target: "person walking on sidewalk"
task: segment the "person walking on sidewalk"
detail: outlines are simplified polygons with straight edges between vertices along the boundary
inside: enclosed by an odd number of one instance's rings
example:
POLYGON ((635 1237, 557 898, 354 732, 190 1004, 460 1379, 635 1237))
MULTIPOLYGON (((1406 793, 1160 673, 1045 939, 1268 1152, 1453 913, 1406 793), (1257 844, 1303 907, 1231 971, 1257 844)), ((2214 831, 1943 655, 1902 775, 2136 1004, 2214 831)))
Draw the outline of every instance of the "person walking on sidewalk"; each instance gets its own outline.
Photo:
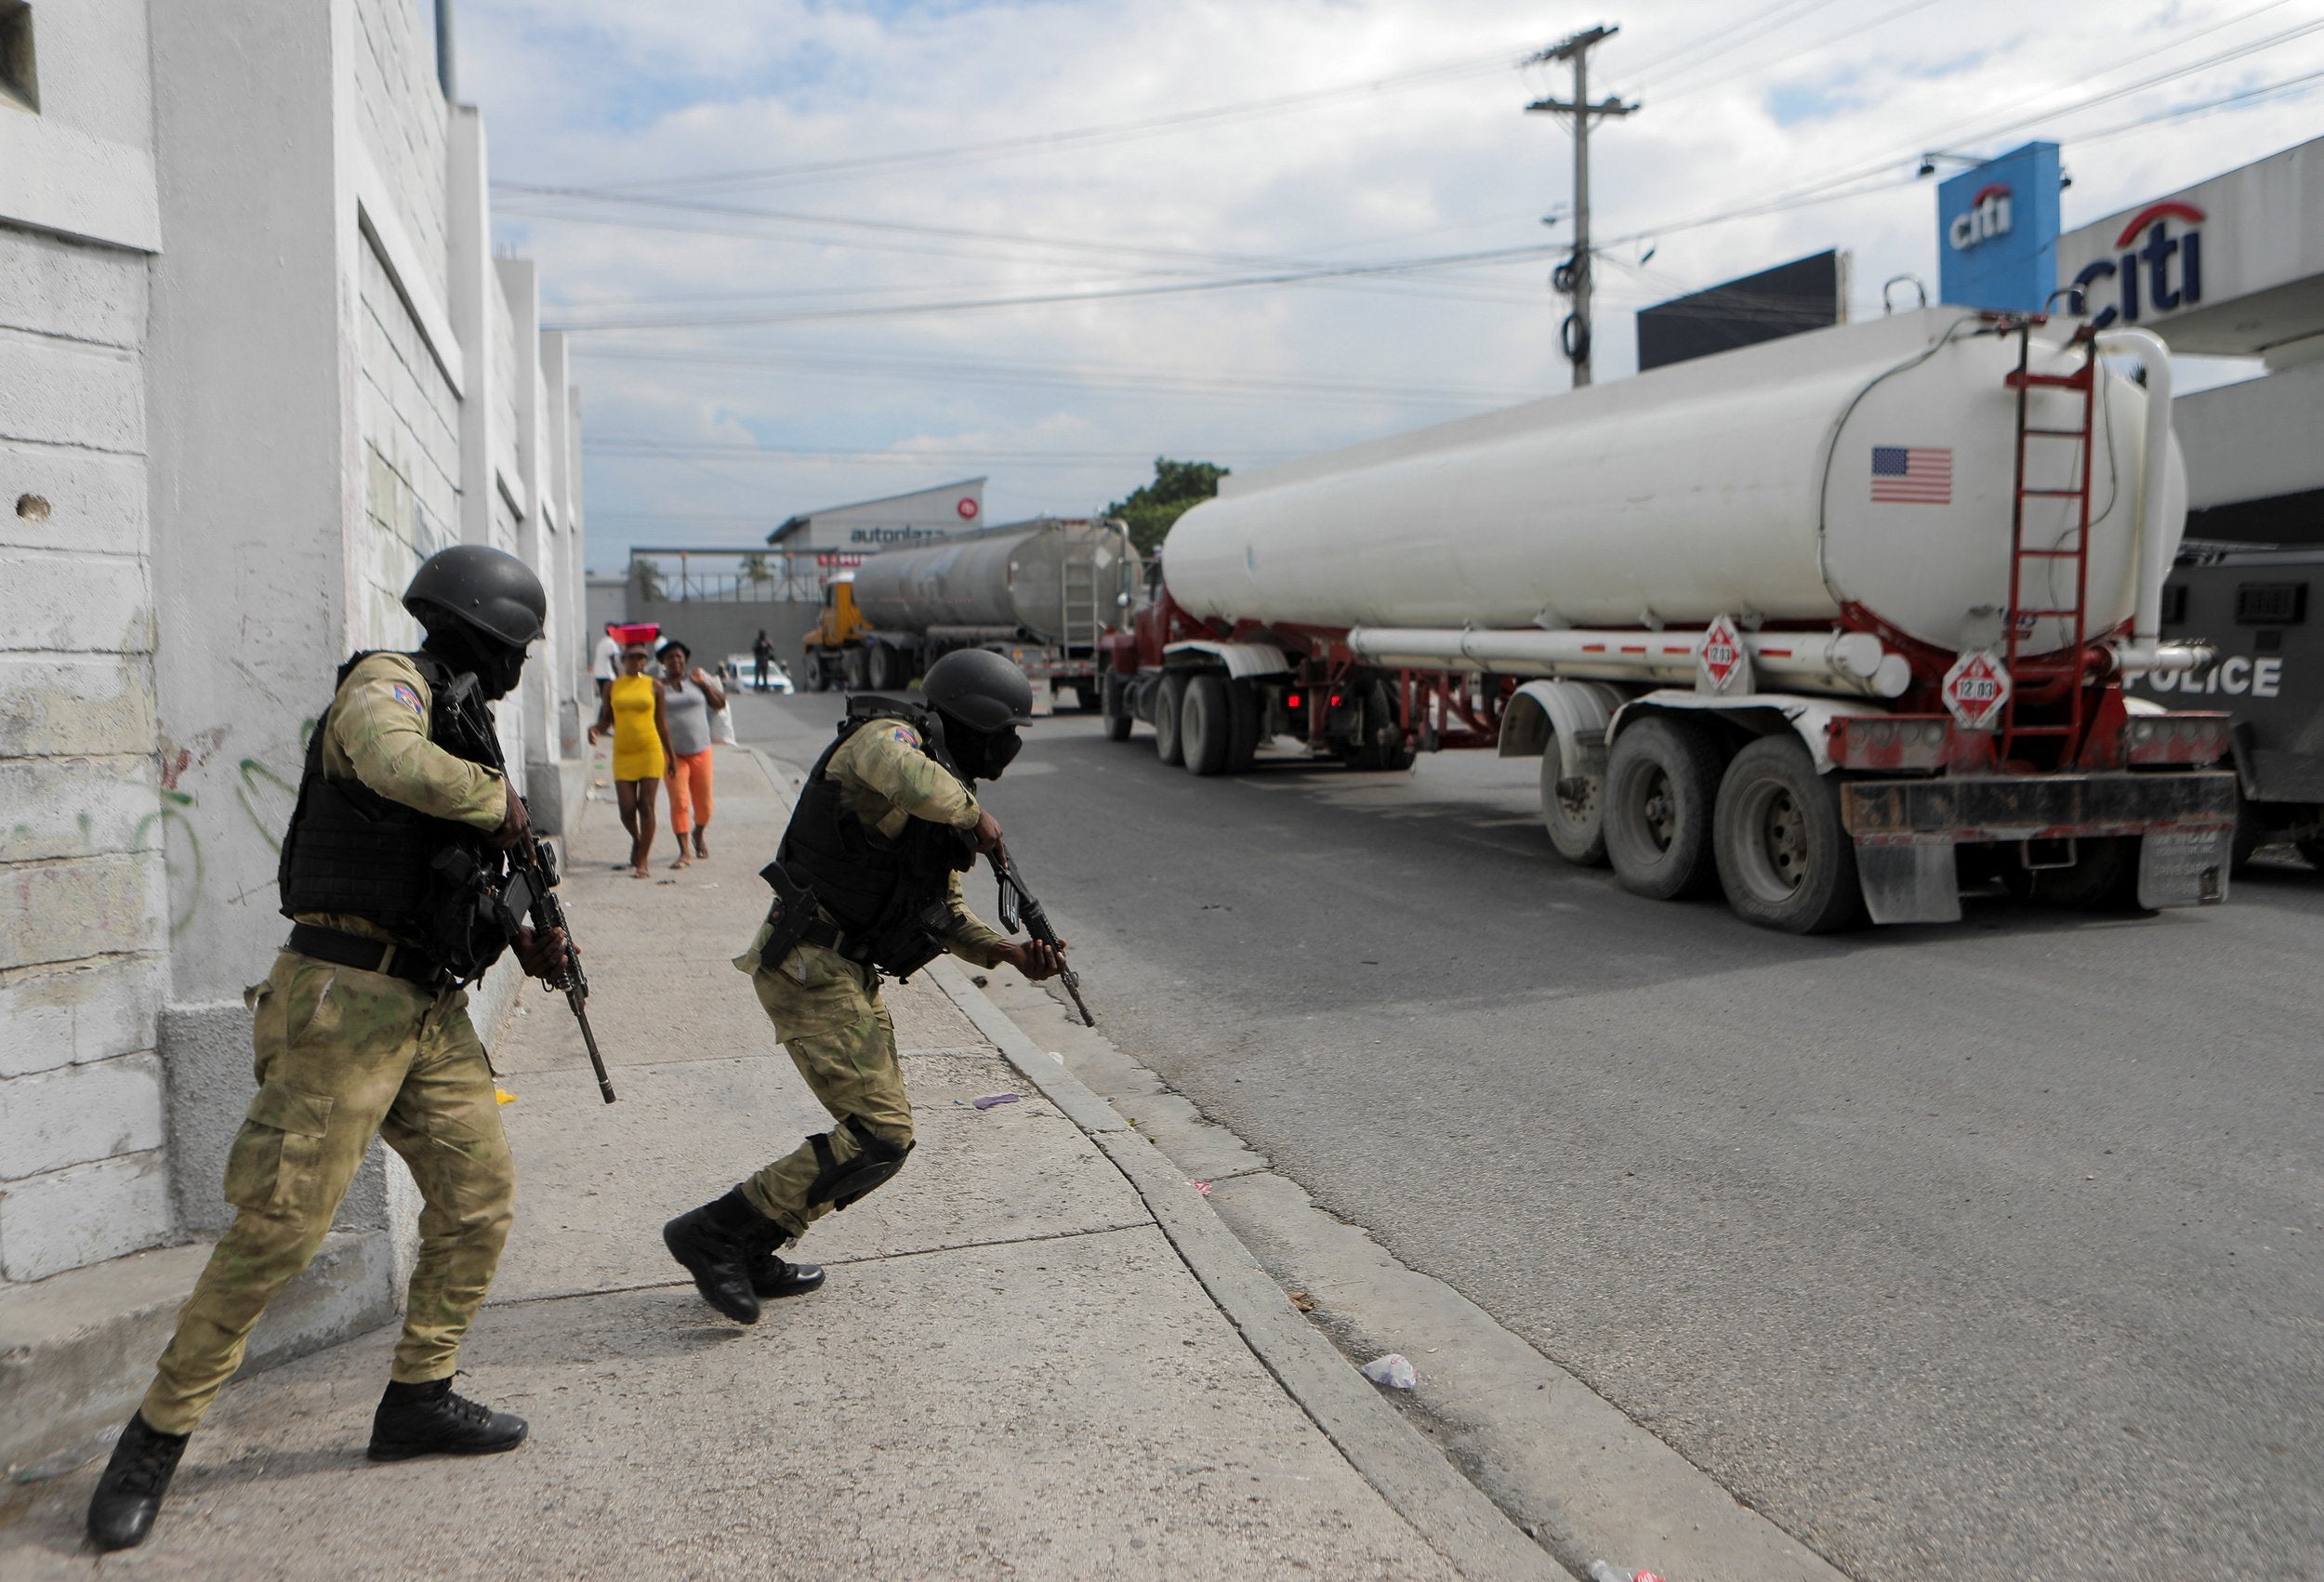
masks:
POLYGON ((987 969, 1005 962, 1037 982, 1061 970, 1063 949, 1009 940, 967 911, 958 879, 979 854, 1000 847, 1001 828, 974 797, 976 781, 997 778, 1021 747, 1017 728, 1031 722, 1031 684, 1014 663, 989 652, 965 649, 940 658, 923 679, 924 705, 877 698, 853 699, 835 742, 810 772, 767 877, 778 899, 746 952, 735 958, 809 1088, 838 1122, 714 1201, 668 1221, 664 1242, 713 1308, 746 1325, 759 1320, 762 1299, 805 1294, 823 1284, 821 1269, 775 1256, 824 1214, 849 1206, 898 1174, 914 1144, 913 1123, 890 1016, 878 992, 881 974, 904 979, 946 951, 987 969))
POLYGON ((707 858, 706 833, 712 812, 713 744, 711 715, 728 708, 727 695, 714 679, 699 666, 692 666, 690 651, 683 642, 673 639, 664 643, 657 653, 663 664, 664 712, 672 756, 668 772, 671 823, 680 851, 672 868, 686 868, 695 857, 707 858))
MULTIPOLYGON (((473 935, 474 894, 439 883, 443 858, 466 859, 469 872, 532 836, 523 802, 499 774, 489 706, 513 688, 547 613, 543 586, 517 558, 479 545, 446 549, 421 564, 403 600, 428 633, 418 653, 359 653, 340 667, 334 698, 314 729, 278 873, 283 911, 295 924, 267 982, 248 991, 258 1090, 227 1157, 223 1194, 237 1211, 180 1313, 152 1385, 100 1475, 87 1514, 87 1531, 101 1550, 136 1546, 147 1536, 191 1431, 240 1364, 249 1332, 270 1302, 315 1256, 374 1134, 403 1154, 425 1200, 403 1333, 371 1430, 372 1459, 507 1452, 525 1438, 526 1422, 451 1392, 457 1348, 483 1299, 509 1229, 514 1180, 486 1053, 468 1018, 463 982, 480 977, 505 942, 473 935)), ((551 977, 566 957, 564 936, 524 930, 516 950, 527 974, 551 977)))
POLYGON ((601 701, 599 718, 588 732, 591 745, 609 732, 614 740, 612 770, 621 821, 632 842, 628 866, 634 878, 650 878, 650 854, 656 827, 655 806, 660 782, 675 756, 671 749, 662 682, 646 671, 651 652, 643 641, 627 644, 622 653, 623 674, 614 680, 601 701))

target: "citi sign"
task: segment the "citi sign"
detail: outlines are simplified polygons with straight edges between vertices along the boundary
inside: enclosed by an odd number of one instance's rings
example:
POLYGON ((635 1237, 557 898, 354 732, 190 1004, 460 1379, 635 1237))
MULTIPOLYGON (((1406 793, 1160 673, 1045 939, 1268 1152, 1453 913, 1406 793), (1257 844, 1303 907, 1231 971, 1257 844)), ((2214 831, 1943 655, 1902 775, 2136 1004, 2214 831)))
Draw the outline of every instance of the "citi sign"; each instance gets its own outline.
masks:
POLYGON ((2146 281, 2145 304, 2158 314, 2198 303, 2201 299, 2200 231, 2196 229, 2206 218, 2203 210, 2185 202, 2155 203, 2126 224, 2115 244, 2120 257, 2093 260, 2079 272, 2071 284, 2086 309, 2093 297, 2092 286, 2112 276, 2119 283, 2119 299, 2093 315, 2091 327, 2103 330, 2118 321, 2135 323, 2142 314, 2142 275, 2146 281), (2174 219, 2187 228, 2174 237, 2169 228, 2174 219), (2174 254, 2179 265, 2174 272, 2171 267, 2174 254))
POLYGON ((1955 250, 1966 252, 1983 242, 2007 235, 2011 230, 2011 188, 2005 183, 1993 183, 1983 188, 1976 193, 1968 208, 1952 218, 1948 229, 1948 243, 1955 250))

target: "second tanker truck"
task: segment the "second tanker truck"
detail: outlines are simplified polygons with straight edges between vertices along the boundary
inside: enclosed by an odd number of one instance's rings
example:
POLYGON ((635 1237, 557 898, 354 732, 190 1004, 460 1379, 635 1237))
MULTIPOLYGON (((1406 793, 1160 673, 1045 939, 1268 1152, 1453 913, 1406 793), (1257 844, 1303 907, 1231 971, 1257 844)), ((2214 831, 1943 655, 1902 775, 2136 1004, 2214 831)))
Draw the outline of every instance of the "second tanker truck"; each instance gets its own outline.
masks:
POLYGON ((2170 357, 2149 332, 2077 333, 2040 321, 1936 308, 1798 336, 1230 480, 1175 525, 1163 548, 1164 593, 1107 646, 1104 707, 1115 740, 1150 721, 1161 758, 1207 776, 1248 767, 1261 742, 1283 736, 1360 769, 1400 769, 1419 751, 1468 745, 1541 759, 1541 805, 1550 843, 1570 864, 1609 864, 1626 889, 1658 899, 1720 891, 1747 921, 1795 932, 1959 918, 1964 877, 2066 903, 2199 904, 2225 898, 2235 813, 2225 718, 2125 696, 2126 677, 2199 669, 2209 653, 2159 636, 2160 592, 2185 521, 2185 485, 2170 422, 2170 357), (2108 364, 2106 355, 2136 359, 2144 385, 2108 364))
POLYGON ((1070 690, 1088 708, 1098 704, 1100 639, 1127 622, 1142 585, 1142 562, 1118 522, 1042 518, 914 548, 870 555, 857 570, 826 587, 823 615, 803 639, 801 680, 811 688, 888 691, 905 687, 942 653, 962 647, 991 647, 1019 662, 1043 694, 1070 690))

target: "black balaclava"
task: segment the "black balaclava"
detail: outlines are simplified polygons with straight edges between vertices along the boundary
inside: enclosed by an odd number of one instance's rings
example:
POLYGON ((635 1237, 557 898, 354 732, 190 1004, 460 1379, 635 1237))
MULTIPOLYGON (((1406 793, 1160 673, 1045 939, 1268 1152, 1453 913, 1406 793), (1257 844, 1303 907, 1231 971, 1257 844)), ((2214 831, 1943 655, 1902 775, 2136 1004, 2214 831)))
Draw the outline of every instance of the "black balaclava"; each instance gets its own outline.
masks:
POLYGON ((457 672, 466 671, 477 675, 479 689, 487 701, 495 701, 510 693, 518 683, 526 656, 524 649, 510 646, 457 622, 446 621, 429 631, 425 646, 457 672))
POLYGON ((945 747, 961 771, 972 780, 997 780, 1021 749, 1022 741, 1014 725, 1004 726, 1000 731, 988 732, 975 730, 950 714, 943 714, 945 747))

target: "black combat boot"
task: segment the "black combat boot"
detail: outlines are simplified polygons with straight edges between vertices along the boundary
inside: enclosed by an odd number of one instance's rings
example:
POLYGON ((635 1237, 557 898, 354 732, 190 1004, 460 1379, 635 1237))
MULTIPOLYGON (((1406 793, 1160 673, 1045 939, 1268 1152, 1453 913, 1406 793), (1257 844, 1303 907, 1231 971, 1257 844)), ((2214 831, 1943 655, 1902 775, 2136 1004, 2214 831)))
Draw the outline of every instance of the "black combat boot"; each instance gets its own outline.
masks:
POLYGON ((86 1519, 88 1535, 100 1550, 111 1550, 138 1546, 148 1535, 191 1435, 165 1434, 148 1426, 140 1414, 134 1416, 124 1429, 93 1494, 86 1519))
POLYGON ((526 1420, 453 1393, 450 1378, 424 1383, 390 1382, 376 1411, 367 1456, 375 1461, 393 1461, 427 1455, 488 1455, 513 1450, 528 1434, 526 1420))
POLYGON ((753 1288, 753 1265, 787 1239, 781 1226, 757 1212, 738 1187, 719 1199, 677 1217, 664 1226, 664 1239, 673 1258, 689 1270, 702 1297, 720 1312, 744 1325, 756 1324, 761 1312, 759 1298, 753 1288))
POLYGON ((774 1299, 811 1293, 820 1288, 825 1279, 825 1271, 818 1264, 787 1262, 771 1252, 752 1258, 748 1266, 749 1282, 756 1295, 763 1299, 774 1299))

